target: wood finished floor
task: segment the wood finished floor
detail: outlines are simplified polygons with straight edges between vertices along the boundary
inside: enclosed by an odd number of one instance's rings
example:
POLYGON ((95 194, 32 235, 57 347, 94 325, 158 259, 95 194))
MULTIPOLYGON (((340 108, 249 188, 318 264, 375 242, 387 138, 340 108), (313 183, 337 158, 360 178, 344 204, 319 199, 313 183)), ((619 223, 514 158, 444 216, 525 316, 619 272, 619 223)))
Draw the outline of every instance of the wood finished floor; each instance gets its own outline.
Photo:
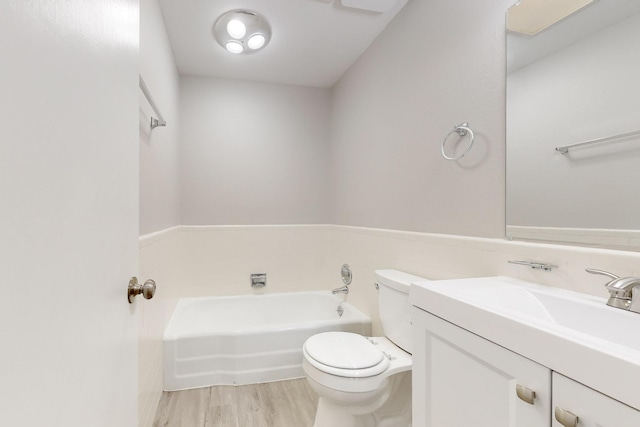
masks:
POLYGON ((319 398, 303 378, 294 380, 262 384, 239 386, 221 386, 174 392, 164 392, 157 409, 153 427, 312 427, 319 398))

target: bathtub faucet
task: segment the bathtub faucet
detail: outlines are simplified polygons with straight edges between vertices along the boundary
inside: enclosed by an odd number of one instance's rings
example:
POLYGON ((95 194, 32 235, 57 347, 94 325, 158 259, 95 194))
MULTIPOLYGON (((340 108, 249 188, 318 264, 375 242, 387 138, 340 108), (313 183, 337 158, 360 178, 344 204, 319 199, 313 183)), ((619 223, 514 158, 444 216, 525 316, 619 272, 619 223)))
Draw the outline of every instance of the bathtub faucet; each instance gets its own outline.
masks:
POLYGON ((347 294, 349 293, 349 289, 348 286, 345 285, 345 286, 338 288, 334 289, 331 291, 333 295, 340 293, 347 294))

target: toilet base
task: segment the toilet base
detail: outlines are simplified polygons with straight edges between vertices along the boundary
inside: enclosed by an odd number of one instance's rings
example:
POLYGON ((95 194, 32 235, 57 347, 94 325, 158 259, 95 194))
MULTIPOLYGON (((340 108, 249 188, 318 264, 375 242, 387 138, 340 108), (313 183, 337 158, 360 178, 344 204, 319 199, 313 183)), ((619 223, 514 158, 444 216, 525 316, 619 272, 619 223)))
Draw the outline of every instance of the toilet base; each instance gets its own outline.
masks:
POLYGON ((334 427, 338 426, 343 427, 375 427, 375 419, 373 414, 369 414, 357 415, 349 413, 344 407, 333 405, 324 398, 319 398, 318 407, 313 427, 334 427))
MULTIPOLYGON (((353 395, 351 399, 339 399, 334 400, 321 395, 313 427, 406 427, 411 426, 411 370, 390 376, 387 386, 375 393, 366 393, 367 397, 360 402, 356 402, 357 398, 353 395)), ((307 377, 311 387, 315 389, 319 384, 307 377)))

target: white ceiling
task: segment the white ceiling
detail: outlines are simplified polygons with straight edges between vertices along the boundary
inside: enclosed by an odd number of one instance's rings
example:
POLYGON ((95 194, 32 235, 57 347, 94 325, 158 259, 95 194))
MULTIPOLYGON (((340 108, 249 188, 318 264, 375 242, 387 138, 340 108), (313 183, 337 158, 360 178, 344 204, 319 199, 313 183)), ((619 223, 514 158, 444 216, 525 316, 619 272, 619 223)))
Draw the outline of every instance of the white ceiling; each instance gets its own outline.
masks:
POLYGON ((159 0, 176 62, 181 74, 239 79, 319 87, 332 87, 409 0, 159 0), (217 17, 231 9, 247 9, 260 13, 269 21, 273 33, 270 43, 264 50, 248 55, 235 55, 229 53, 217 43, 213 36, 212 29, 217 17), (367 7, 368 1, 375 10, 389 9, 385 12, 375 12, 356 8, 367 7), (342 1, 353 6, 347 8, 342 1))

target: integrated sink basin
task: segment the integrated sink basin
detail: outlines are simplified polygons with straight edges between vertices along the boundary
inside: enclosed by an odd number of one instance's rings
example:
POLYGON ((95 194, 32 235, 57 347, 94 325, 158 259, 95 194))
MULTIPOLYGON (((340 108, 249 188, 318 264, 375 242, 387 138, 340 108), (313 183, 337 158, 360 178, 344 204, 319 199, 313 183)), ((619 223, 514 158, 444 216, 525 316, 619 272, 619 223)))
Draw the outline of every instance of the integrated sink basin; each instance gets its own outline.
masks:
POLYGON ((640 314, 606 306, 606 299, 506 277, 481 278, 449 280, 413 283, 411 290, 411 303, 417 307, 519 354, 602 392, 640 410, 640 314))
POLYGON ((538 324, 542 327, 552 328, 570 335, 574 335, 574 339, 592 340, 596 338, 620 346, 617 350, 624 351, 627 347, 640 352, 640 336, 632 333, 634 326, 639 327, 639 315, 606 306, 606 299, 545 286, 498 277, 488 279, 475 279, 471 281, 458 281, 463 283, 457 286, 450 286, 444 283, 446 294, 466 303, 482 307, 500 314, 527 322, 538 324), (480 280, 484 283, 478 286, 480 280))

